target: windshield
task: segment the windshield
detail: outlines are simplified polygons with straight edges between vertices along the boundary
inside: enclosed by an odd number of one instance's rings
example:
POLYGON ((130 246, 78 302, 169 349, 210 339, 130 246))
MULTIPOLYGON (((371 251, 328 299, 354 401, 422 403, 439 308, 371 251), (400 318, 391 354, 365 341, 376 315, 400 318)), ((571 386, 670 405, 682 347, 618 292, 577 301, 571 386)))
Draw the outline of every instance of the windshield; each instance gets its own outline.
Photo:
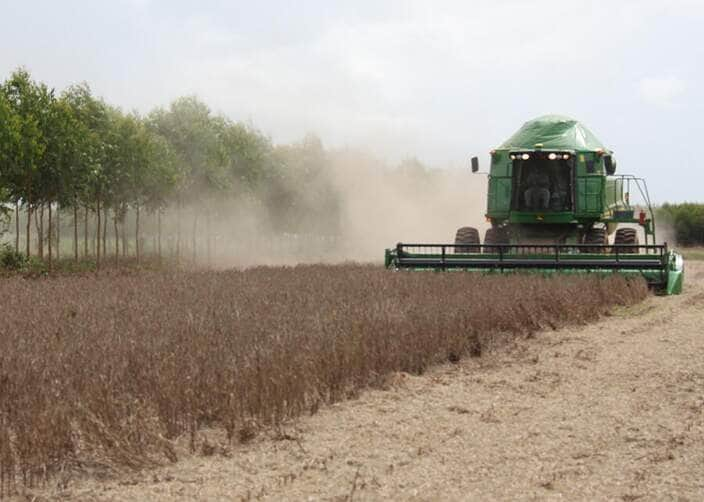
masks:
POLYGON ((571 211, 573 207, 572 200, 572 156, 568 154, 541 153, 532 152, 528 154, 516 155, 514 162, 514 194, 513 209, 521 211, 534 212, 558 212, 571 211), (524 159, 527 155, 529 159, 524 159))

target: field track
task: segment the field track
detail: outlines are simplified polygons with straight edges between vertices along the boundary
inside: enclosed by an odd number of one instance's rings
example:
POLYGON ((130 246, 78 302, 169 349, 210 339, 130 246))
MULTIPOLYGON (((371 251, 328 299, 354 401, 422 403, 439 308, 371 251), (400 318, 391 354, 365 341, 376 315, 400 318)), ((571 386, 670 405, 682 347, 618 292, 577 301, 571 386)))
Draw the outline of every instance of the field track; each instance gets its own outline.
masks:
POLYGON ((51 494, 81 500, 248 500, 485 500, 489 499, 646 500, 660 499, 699 500, 704 499, 704 272, 704 262, 687 262, 686 292, 682 296, 654 298, 583 328, 544 332, 492 354, 436 368, 423 376, 394 375, 387 390, 365 392, 358 399, 329 407, 280 431, 227 451, 187 457, 174 465, 106 481, 90 480, 72 481, 65 490, 51 494))

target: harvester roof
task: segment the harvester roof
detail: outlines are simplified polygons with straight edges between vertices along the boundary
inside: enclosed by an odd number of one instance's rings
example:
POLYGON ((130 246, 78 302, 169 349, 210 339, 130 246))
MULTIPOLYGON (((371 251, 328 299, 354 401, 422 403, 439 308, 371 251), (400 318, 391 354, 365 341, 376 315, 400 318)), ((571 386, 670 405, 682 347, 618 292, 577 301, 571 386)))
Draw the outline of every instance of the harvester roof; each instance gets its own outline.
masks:
POLYGON ((583 151, 608 150, 595 135, 580 122, 568 117, 557 115, 545 115, 527 122, 512 136, 499 147, 499 149, 522 149, 533 150, 537 144, 541 144, 543 149, 550 150, 570 150, 583 151))

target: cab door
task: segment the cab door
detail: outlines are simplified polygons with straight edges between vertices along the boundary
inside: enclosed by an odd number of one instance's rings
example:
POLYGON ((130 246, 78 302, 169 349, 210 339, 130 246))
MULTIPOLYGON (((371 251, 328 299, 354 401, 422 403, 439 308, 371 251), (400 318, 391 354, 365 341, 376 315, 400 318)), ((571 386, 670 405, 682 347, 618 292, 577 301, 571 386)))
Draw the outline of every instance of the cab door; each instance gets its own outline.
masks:
POLYGON ((491 173, 488 180, 488 207, 487 216, 494 218, 508 218, 511 205, 512 195, 512 163, 507 152, 495 152, 492 158, 491 173))

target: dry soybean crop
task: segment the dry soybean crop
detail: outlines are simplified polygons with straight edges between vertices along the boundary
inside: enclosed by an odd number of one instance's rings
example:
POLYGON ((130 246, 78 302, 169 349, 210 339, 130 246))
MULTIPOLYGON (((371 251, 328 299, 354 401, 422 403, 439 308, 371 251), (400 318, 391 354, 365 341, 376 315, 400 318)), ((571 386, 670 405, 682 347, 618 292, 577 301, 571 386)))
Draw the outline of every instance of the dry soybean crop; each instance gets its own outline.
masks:
POLYGON ((193 441, 204 427, 224 430, 232 442, 246 441, 258 428, 275 426, 303 414, 314 412, 322 405, 354 396, 360 389, 382 385, 391 372, 421 373, 433 364, 481 354, 482 350, 513 336, 526 336, 541 328, 583 323, 598 317, 614 305, 634 304, 648 294, 644 283, 621 278, 512 276, 492 277, 461 273, 393 273, 374 266, 315 266, 277 267, 221 272, 120 272, 46 279, 3 278, 0 283, 0 465, 3 494, 13 493, 18 487, 39 485, 53 474, 92 466, 141 467, 176 460, 175 439, 187 437, 193 441))

